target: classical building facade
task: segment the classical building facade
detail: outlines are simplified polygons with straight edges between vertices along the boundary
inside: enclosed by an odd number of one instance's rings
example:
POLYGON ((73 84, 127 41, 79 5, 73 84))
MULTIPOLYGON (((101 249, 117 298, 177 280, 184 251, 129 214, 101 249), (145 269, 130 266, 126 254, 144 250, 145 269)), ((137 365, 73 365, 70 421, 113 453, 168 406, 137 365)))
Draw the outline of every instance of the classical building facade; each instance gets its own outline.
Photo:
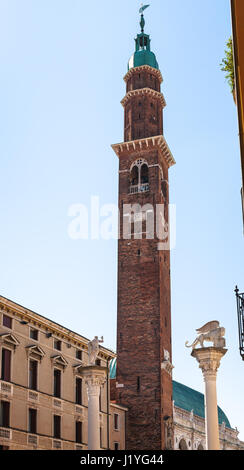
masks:
POLYGON ((149 36, 144 33, 145 20, 141 15, 141 33, 136 36, 136 50, 129 62, 128 72, 124 78, 126 85, 126 95, 122 101, 124 109, 124 142, 112 146, 119 159, 119 187, 120 237, 118 245, 118 293, 117 350, 118 365, 117 374, 117 403, 128 408, 126 424, 126 449, 165 449, 165 423, 172 418, 172 389, 171 366, 172 357, 171 338, 170 257, 169 249, 161 250, 159 237, 155 235, 156 217, 158 207, 163 208, 160 216, 164 221, 164 227, 168 225, 169 215, 168 211, 169 197, 168 170, 175 162, 163 134, 163 109, 166 104, 160 89, 162 78, 155 55, 151 50, 149 36), (153 217, 154 227, 153 234, 148 227, 149 218, 153 217), (125 208, 137 205, 131 213, 125 208))
MULTIPOLYGON (((88 359, 88 339, 61 326, 44 317, 5 298, 0 296, 0 441, 0 450, 46 449, 79 450, 87 449, 88 438, 87 431, 88 407, 87 392, 81 372, 83 366, 87 365, 88 359)), ((108 371, 106 384, 101 388, 100 401, 100 449, 125 449, 125 409, 117 404, 110 403, 110 384, 108 371)), ((114 353, 106 348, 100 347, 97 364, 108 368, 111 359, 115 357, 114 353)))

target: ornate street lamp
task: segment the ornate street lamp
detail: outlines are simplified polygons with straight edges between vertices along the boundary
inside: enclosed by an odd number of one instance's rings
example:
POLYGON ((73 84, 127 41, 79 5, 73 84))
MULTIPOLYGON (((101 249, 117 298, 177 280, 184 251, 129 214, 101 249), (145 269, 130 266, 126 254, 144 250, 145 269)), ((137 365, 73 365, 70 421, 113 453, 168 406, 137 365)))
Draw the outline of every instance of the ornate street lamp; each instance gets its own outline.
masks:
POLYGON ((236 285, 235 294, 236 292, 237 306, 238 319, 239 337, 239 343, 240 353, 243 360, 244 360, 244 293, 239 293, 239 289, 236 285))

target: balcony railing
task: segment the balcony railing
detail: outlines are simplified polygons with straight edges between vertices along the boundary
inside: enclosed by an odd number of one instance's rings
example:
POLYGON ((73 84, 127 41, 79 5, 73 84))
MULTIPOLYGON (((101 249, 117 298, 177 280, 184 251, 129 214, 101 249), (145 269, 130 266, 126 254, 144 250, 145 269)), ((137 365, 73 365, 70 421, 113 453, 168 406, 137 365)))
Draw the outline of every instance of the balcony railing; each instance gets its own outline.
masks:
POLYGON ((62 441, 58 440, 53 440, 53 449, 60 450, 62 449, 62 441))
POLYGON ((28 400, 35 402, 38 402, 39 400, 39 395, 38 393, 31 390, 29 390, 28 393, 28 400))
POLYGON ((130 187, 130 191, 129 189, 130 194, 134 194, 148 192, 150 189, 149 183, 145 183, 146 184, 135 185, 131 185, 130 187))
POLYGON ((0 384, 0 393, 4 394, 4 395, 8 396, 13 394, 13 388, 12 384, 6 383, 8 382, 1 381, 0 384))
POLYGON ((53 400, 53 405, 55 408, 62 409, 62 401, 55 398, 53 400))
POLYGON ((34 435, 28 435, 28 444, 34 446, 35 448, 38 444, 38 436, 34 435))
POLYGON ((238 325, 239 335, 239 344, 240 354, 243 360, 244 360, 244 293, 239 293, 239 290, 237 286, 235 290, 237 302, 238 325))
POLYGON ((10 429, 6 428, 0 427, 0 438, 6 439, 9 440, 12 438, 12 431, 10 429))

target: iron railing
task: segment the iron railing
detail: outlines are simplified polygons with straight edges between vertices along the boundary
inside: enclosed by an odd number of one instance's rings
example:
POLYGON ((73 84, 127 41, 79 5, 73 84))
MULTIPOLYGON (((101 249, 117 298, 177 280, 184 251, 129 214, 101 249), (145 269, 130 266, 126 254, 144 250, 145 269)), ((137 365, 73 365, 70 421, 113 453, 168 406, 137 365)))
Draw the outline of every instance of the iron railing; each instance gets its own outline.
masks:
POLYGON ((150 190, 149 183, 144 183, 146 184, 135 185, 131 185, 129 190, 130 194, 135 194, 139 193, 148 192, 150 190))
POLYGON ((236 292, 237 306, 238 320, 239 338, 239 342, 240 354, 244 362, 244 293, 240 293, 238 288, 236 285, 235 294, 236 292))

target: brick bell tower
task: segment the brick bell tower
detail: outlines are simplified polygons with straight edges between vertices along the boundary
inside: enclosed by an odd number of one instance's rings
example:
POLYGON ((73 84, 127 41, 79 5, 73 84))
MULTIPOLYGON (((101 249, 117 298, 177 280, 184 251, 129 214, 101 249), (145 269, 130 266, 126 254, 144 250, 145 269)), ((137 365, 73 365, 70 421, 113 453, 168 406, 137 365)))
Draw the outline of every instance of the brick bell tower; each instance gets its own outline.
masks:
POLYGON ((150 47, 150 37, 144 33, 145 22, 142 9, 141 22, 141 32, 135 40, 136 49, 128 64, 128 72, 124 78, 126 85, 126 95, 122 101, 125 115, 124 128, 124 142, 112 146, 119 159, 119 188, 120 238, 118 244, 118 306, 117 329, 117 360, 116 393, 118 403, 128 408, 126 423, 126 450, 159 450, 171 447, 170 443, 172 411, 172 365, 171 326, 170 273, 170 250, 160 248, 159 239, 156 235, 147 239, 145 227, 148 213, 146 208, 142 214, 131 215, 131 240, 124 228, 124 223, 127 216, 124 212, 124 204, 139 204, 145 208, 149 203, 155 211, 158 204, 164 205, 164 220, 168 223, 168 205, 169 201, 168 170, 175 162, 163 135, 163 109, 166 104, 161 90, 162 76, 155 56, 150 47), (135 235, 133 228, 141 217, 141 236, 135 235))

